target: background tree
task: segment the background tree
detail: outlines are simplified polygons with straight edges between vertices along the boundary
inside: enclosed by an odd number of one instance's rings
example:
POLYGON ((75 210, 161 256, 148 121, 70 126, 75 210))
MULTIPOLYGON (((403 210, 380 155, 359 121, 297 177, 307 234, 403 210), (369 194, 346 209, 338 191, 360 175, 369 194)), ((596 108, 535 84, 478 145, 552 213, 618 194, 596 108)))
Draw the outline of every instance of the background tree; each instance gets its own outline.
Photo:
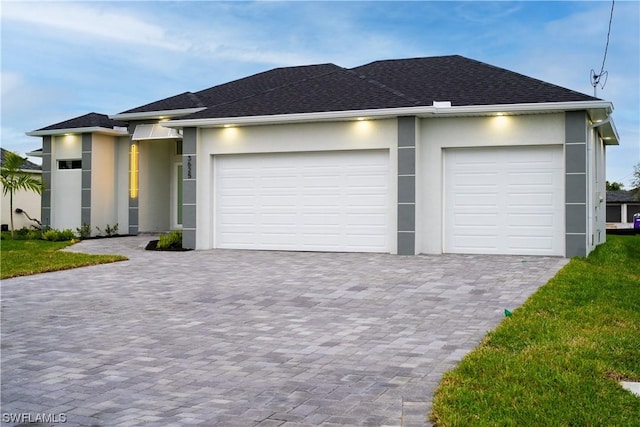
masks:
POLYGON ((612 182, 606 181, 606 191, 618 191, 623 189, 624 185, 624 184, 617 182, 612 182))
POLYGON ((0 171, 3 194, 5 195, 9 194, 10 210, 10 217, 11 237, 14 238, 14 221, 13 216, 14 212, 13 205, 13 194, 19 191, 32 191, 41 194, 43 189, 42 181, 21 170, 21 168, 27 159, 13 152, 7 151, 5 155, 4 162, 0 171))
POLYGON ((639 163, 635 165, 633 174, 632 183, 631 183, 633 188, 631 191, 635 194, 639 201, 640 199, 640 163, 639 163))

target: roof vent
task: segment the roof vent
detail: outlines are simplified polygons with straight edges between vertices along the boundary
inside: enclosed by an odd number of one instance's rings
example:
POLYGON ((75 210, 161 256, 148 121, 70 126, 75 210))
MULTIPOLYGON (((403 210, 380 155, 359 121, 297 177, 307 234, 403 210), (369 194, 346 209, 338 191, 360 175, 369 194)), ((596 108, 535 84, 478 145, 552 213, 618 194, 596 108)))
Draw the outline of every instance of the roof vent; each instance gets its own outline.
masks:
POLYGON ((452 106, 451 101, 433 101, 433 107, 438 108, 447 108, 452 106))

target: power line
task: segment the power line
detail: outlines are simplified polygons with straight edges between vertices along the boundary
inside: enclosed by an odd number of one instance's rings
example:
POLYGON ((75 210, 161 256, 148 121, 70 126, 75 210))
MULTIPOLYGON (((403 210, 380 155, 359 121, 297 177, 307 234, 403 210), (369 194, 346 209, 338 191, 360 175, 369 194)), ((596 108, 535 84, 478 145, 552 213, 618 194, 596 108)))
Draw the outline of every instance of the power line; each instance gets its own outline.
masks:
POLYGON ((600 84, 601 79, 604 77, 604 81, 601 85, 602 90, 606 84, 608 76, 608 71, 604 71, 605 64, 607 55, 610 38, 612 23, 613 13, 615 4, 615 0, 612 0, 607 36, 605 48, 601 67, 600 71, 597 75, 593 69, 591 71, 591 83, 594 88, 594 97, 596 94, 597 85, 600 84))

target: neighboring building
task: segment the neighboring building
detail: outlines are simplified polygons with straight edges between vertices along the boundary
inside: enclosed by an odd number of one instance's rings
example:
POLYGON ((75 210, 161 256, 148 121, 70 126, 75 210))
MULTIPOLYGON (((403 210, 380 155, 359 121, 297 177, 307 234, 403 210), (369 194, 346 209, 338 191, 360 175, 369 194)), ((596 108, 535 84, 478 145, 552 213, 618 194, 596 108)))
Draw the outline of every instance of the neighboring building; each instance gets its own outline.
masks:
MULTIPOLYGON (((39 219, 41 214, 41 198, 40 194, 30 191, 21 191, 14 194, 13 199, 13 208, 22 210, 32 218, 39 219)), ((3 231, 10 229, 10 204, 9 195, 2 192, 1 222, 3 231)), ((14 213, 14 228, 17 230, 24 227, 30 228, 34 225, 38 226, 37 222, 32 221, 23 213, 14 213)), ((27 159, 20 169, 24 172, 36 175, 40 177, 42 173, 41 167, 27 159)), ((4 166, 6 150, 0 147, 1 156, 0 160, 2 165, 4 166)), ((4 190, 0 184, 0 190, 4 190)))
POLYGON ((608 191, 606 194, 606 220, 608 228, 632 228, 634 214, 640 214, 640 201, 639 197, 640 193, 634 193, 633 191, 621 190, 616 191, 608 191))
POLYGON ((132 234, 182 228, 184 247, 200 249, 219 248, 285 250, 381 252, 404 254, 462 253, 583 256, 605 240, 605 147, 618 144, 611 103, 461 56, 446 56, 380 61, 350 69, 328 64, 274 69, 197 92, 188 92, 109 116, 93 113, 27 133, 43 137, 43 174, 47 189, 43 196, 42 220, 56 228, 75 228, 86 222, 94 226, 119 223, 119 229, 132 234))

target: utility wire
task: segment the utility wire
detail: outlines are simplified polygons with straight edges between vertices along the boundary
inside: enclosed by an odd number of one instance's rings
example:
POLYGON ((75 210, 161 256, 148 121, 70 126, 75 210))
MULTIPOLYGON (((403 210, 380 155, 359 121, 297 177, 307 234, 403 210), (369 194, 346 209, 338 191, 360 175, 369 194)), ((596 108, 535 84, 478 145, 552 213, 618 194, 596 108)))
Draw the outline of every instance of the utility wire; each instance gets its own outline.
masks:
POLYGON ((607 79, 608 75, 608 71, 604 71, 605 64, 607 55, 610 38, 612 23, 613 13, 615 4, 615 0, 612 0, 607 36, 603 59, 600 71, 597 75, 592 68, 591 73, 592 86, 594 87, 594 97, 596 93, 596 88, 600 81, 603 76, 606 77, 604 81, 601 85, 602 90, 606 84, 607 79))

